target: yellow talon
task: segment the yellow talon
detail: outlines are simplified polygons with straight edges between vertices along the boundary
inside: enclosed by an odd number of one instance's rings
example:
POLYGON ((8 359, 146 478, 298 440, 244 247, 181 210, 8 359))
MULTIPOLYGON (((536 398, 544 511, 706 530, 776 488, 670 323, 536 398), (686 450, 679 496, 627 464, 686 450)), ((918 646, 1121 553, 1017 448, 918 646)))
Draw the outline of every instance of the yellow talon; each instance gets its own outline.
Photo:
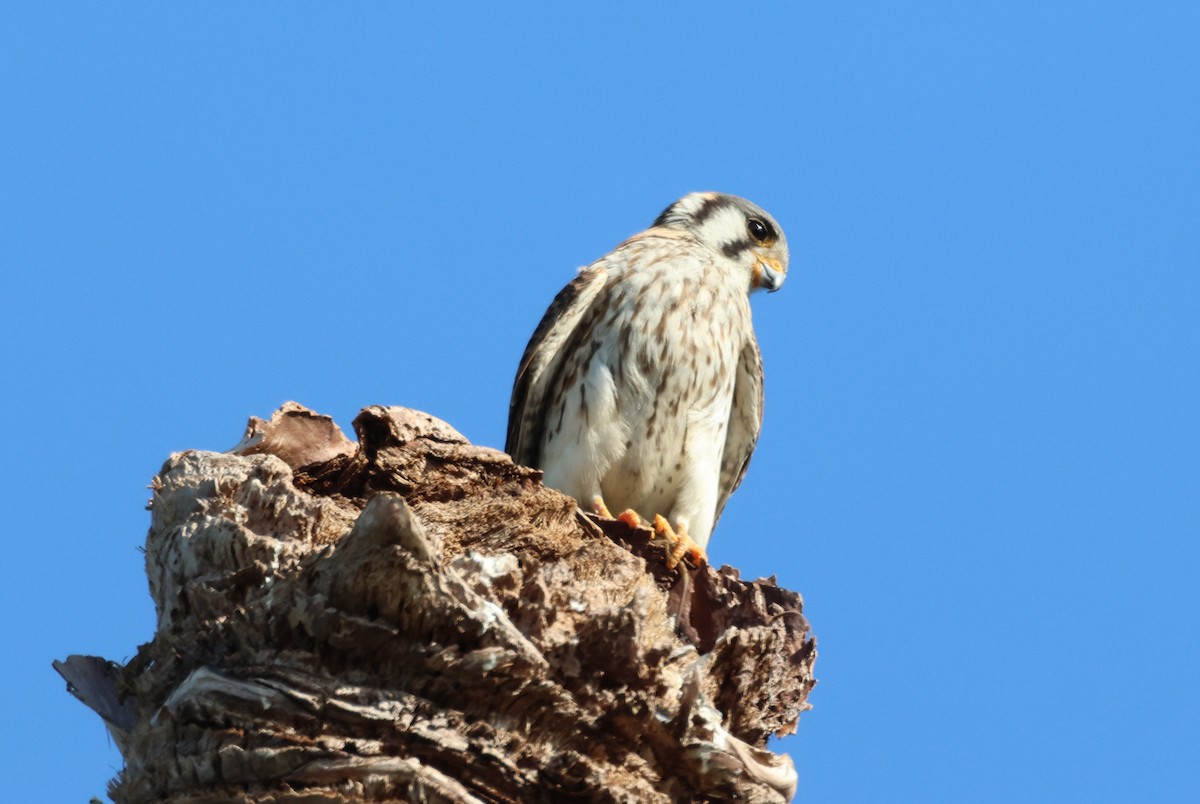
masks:
POLYGON ((674 569, 686 556, 689 566, 697 566, 706 561, 706 557, 702 549, 691 539, 683 525, 679 525, 677 530, 673 529, 665 517, 656 514, 654 520, 654 530, 657 536, 666 540, 669 549, 666 561, 667 569, 674 569))
POLYGON ((593 510, 596 515, 608 519, 613 519, 612 515, 601 497, 598 495, 593 498, 593 510))
POLYGON ((620 514, 618 519, 634 529, 640 529, 645 527, 645 524, 638 513, 631 509, 627 509, 620 514))
MULTIPOLYGON (((687 566, 698 566, 707 560, 704 551, 691 539, 683 525, 673 528, 665 517, 656 513, 652 522, 645 521, 635 510, 627 509, 615 518, 635 530, 653 530, 653 542, 666 545, 666 568, 672 570, 686 559, 687 566)), ((592 502, 593 511, 598 516, 609 519, 614 518, 601 497, 596 495, 592 502)))

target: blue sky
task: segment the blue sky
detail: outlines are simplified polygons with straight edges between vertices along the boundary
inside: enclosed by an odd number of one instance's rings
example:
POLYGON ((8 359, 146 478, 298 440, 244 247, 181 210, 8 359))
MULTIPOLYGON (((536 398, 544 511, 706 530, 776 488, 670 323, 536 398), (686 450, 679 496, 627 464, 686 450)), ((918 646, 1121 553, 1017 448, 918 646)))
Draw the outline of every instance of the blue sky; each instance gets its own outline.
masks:
POLYGON ((560 285, 688 190, 741 193, 771 211, 788 233, 793 267, 785 290, 753 303, 767 374, 766 423, 754 463, 715 533, 709 556, 803 592, 819 644, 818 685, 796 736, 779 742, 800 770, 799 801, 1198 801, 1200 552, 1200 323, 1200 11, 1191 3, 674 4, 408 10, 385 4, 37 4, 0 10, 0 331, 5 381, 0 410, 11 431, 0 477, 8 528, 2 749, 14 800, 79 801, 100 793, 121 762, 98 718, 72 699, 48 665, 71 652, 125 659, 152 636, 153 613, 138 549, 148 524, 146 484, 172 450, 230 448, 246 421, 292 398, 348 424, 363 405, 412 405, 446 419, 477 443, 501 447, 512 373, 532 328, 560 285))

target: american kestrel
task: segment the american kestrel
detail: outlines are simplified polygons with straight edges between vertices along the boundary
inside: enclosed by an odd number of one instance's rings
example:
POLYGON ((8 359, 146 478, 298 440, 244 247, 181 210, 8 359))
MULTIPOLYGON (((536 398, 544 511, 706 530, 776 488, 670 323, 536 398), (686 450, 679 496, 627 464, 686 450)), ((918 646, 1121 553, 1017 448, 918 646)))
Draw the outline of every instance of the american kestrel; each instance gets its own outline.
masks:
POLYGON ((752 326, 749 296, 755 289, 778 290, 785 280, 789 253, 783 231, 769 214, 744 198, 710 192, 689 194, 667 208, 650 226, 586 268, 557 295, 536 329, 521 359, 510 402, 506 449, 516 462, 543 470, 544 484, 569 494, 601 515, 624 509, 621 518, 637 527, 643 517, 653 517, 655 531, 673 546, 667 565, 673 567, 684 554, 701 561, 713 528, 728 499, 743 478, 761 427, 763 400, 762 360, 752 326))

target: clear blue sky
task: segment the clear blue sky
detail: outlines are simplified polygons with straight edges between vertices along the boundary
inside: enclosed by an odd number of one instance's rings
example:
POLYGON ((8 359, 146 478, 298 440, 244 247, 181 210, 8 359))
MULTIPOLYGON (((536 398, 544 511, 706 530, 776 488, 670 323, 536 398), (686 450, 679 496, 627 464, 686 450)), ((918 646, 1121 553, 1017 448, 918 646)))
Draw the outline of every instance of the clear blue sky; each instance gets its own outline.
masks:
POLYGON ((820 647, 818 686, 796 736, 780 742, 800 770, 799 801, 1200 801, 1200 377, 1200 5, 1024 2, 609 6, 580 12, 522 3, 520 9, 409 11, 378 3, 64 4, 42 0, 0 10, 0 291, 6 443, 0 478, 7 527, 1 755, 12 800, 79 801, 100 793, 121 762, 98 718, 68 696, 49 663, 74 651, 124 660, 153 633, 140 547, 148 524, 146 484, 172 450, 230 448, 247 419, 292 398, 348 424, 362 405, 413 405, 448 420, 477 443, 502 447, 509 387, 522 347, 551 297, 575 273, 691 189, 741 193, 770 210, 787 230, 793 257, 788 286, 754 302, 767 376, 766 423, 754 463, 715 533, 709 556, 803 592, 820 647))

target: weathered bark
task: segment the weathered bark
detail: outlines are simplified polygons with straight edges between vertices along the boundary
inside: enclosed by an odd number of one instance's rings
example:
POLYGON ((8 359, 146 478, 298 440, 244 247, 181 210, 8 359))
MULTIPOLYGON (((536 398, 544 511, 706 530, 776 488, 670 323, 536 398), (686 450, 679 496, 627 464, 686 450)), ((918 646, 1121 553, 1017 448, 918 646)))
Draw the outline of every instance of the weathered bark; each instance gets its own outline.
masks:
POLYGON ((245 439, 230 453, 183 452, 172 456, 155 479, 145 563, 158 615, 156 635, 127 666, 78 655, 56 665, 78 697, 106 720, 127 764, 109 790, 116 801, 606 801, 787 800, 796 786, 791 759, 764 750, 768 735, 793 731, 812 685, 815 650, 799 597, 767 580, 745 582, 729 567, 669 572, 645 533, 581 513, 571 499, 541 485, 538 472, 514 464, 504 453, 471 445, 447 423, 403 408, 368 407, 356 420, 357 445, 326 418, 289 403, 268 422, 253 418, 245 439))

